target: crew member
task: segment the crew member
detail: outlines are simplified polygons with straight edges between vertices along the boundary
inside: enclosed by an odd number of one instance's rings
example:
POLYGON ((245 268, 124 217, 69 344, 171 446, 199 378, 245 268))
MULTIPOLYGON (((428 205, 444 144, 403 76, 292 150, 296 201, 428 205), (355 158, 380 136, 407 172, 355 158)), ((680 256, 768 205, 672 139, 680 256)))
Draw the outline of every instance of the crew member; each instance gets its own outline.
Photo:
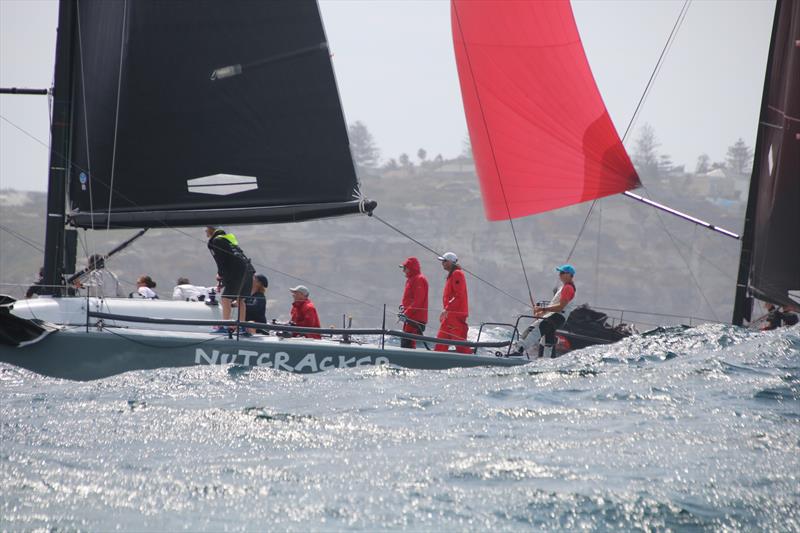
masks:
POLYGON ((528 328, 520 342, 517 349, 518 353, 528 352, 534 346, 538 345, 538 357, 546 356, 555 357, 556 330, 564 324, 569 313, 574 306, 574 299, 576 288, 573 279, 576 271, 572 265, 566 264, 556 268, 561 284, 548 305, 542 306, 534 305, 534 317, 541 318, 537 329, 534 324, 528 328))
MULTIPOLYGON (((400 308, 400 316, 403 321, 403 331, 414 334, 423 335, 428 317, 428 283, 426 278, 421 272, 419 260, 415 257, 408 257, 400 267, 403 271, 406 277, 405 287, 400 308)), ((401 339, 401 347, 416 349, 416 341, 409 339, 401 339)))
MULTIPOLYGON (((244 321, 246 314, 246 307, 244 303, 244 298, 250 296, 254 271, 249 259, 240 247, 235 236, 213 226, 206 226, 206 235, 209 239, 207 245, 216 263, 223 290, 221 294, 222 310, 222 320, 230 320, 232 312, 232 303, 235 299, 238 310, 238 317, 240 321, 244 321)), ((227 329, 221 326, 214 330, 215 333, 228 333, 227 329)))
MULTIPOLYGON (((294 301, 293 302, 291 312, 291 320, 290 325, 301 327, 320 328, 320 321, 315 307, 313 303, 309 298, 309 291, 304 285, 300 285, 290 289, 294 301)), ((321 335, 314 333, 303 334, 295 333, 293 337, 304 336, 308 338, 321 339, 321 335)))
POLYGON ((44 278, 44 267, 40 267, 38 278, 27 290, 25 296, 26 299, 32 298, 35 295, 40 295, 45 293, 44 278))
POLYGON ((771 303, 767 303, 766 306, 768 313, 765 318, 766 324, 761 330, 771 330, 776 329, 784 325, 789 326, 794 325, 798 323, 798 318, 788 307, 784 306, 782 309, 771 303))
POLYGON ((193 285, 187 277, 179 277, 173 290, 172 297, 173 300, 188 301, 201 301, 205 300, 209 289, 205 287, 193 285))
MULTIPOLYGON (((448 272, 443 293, 443 310, 440 316, 440 328, 436 338, 450 340, 466 340, 468 331, 467 319, 468 315, 468 297, 465 277, 462 269, 458 264, 458 256, 452 252, 448 252, 438 258, 442 264, 443 269, 448 272)), ((469 354, 473 351, 468 346, 456 346, 454 351, 464 354, 469 354)), ((449 345, 442 344, 436 344, 435 351, 449 351, 449 345)))
POLYGON ((135 295, 141 298, 148 299, 158 299, 157 293, 153 290, 157 284, 149 275, 143 275, 137 278, 136 285, 137 289, 136 293, 133 293, 129 296, 133 297, 135 295))
MULTIPOLYGON (((263 274, 258 273, 253 276, 252 283, 253 287, 251 296, 245 299, 246 309, 246 321, 251 322, 266 323, 266 300, 265 295, 268 284, 268 278, 263 274)), ((250 329, 249 333, 255 333, 256 329, 250 329)))

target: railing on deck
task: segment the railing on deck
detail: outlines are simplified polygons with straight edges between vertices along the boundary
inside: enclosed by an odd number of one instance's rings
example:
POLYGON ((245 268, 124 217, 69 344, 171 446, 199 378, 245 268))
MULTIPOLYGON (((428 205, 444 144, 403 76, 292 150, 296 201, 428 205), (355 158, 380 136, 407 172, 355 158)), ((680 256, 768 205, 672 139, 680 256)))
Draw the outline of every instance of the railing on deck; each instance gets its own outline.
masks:
MULTIPOLYGON (((473 354, 480 348, 502 348, 510 345, 512 341, 482 342, 477 342, 443 339, 409 333, 397 330, 382 328, 315 328, 232 320, 181 319, 157 318, 126 315, 90 311, 86 314, 90 318, 136 323, 143 323, 164 325, 215 326, 234 327, 229 336, 238 338, 239 328, 245 328, 288 333, 329 335, 347 337, 354 335, 378 335, 418 341, 457 346, 465 346, 473 348, 473 354)), ((381 349, 385 349, 384 343, 381 343, 381 349)))

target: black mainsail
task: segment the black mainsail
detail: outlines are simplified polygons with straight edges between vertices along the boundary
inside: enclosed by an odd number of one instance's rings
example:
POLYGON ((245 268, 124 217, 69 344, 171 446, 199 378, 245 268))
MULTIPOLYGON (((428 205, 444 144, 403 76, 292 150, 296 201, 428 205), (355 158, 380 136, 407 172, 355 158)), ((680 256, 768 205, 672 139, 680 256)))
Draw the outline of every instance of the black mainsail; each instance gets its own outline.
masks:
POLYGON ((788 292, 800 289, 800 2, 778 0, 776 10, 762 102, 746 217, 733 318, 733 323, 739 325, 750 319, 751 303, 750 296, 781 305, 793 304, 788 292))
POLYGON ((69 176, 69 222, 80 227, 196 226, 212 223, 263 223, 292 221, 360 212, 359 190, 324 30, 315 0, 118 0, 79 0, 76 5, 72 48, 76 63, 73 71, 71 164, 69 176))

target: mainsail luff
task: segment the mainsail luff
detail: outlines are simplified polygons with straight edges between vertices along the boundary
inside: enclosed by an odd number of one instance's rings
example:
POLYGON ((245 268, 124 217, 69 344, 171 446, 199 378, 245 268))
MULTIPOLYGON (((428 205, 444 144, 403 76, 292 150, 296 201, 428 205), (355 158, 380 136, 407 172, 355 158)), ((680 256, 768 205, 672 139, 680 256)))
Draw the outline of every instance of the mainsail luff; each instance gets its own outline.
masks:
POLYGON ((198 0, 104 2, 100 0, 81 0, 77 7, 81 33, 79 57, 81 76, 76 79, 73 102, 75 108, 72 177, 70 184, 71 224, 83 227, 130 227, 279 222, 360 212, 359 187, 349 149, 349 142, 318 8, 313 0, 258 2, 250 0, 198 0))
MULTIPOLYGON (((73 57, 75 3, 71 0, 61 0, 59 6, 58 28, 57 33, 51 128, 51 140, 49 160, 48 194, 45 226, 45 252, 43 260, 44 270, 43 282, 45 294, 59 294, 64 272, 64 263, 66 243, 64 219, 66 207, 66 190, 70 167, 68 155, 71 136, 73 57)), ((65 254, 74 257, 74 252, 65 254)))
POLYGON ((763 300, 785 305, 793 304, 787 292, 800 288, 800 171, 800 2, 778 0, 775 15, 766 72, 743 239, 733 318, 733 324, 741 325, 750 316, 750 295, 763 300))

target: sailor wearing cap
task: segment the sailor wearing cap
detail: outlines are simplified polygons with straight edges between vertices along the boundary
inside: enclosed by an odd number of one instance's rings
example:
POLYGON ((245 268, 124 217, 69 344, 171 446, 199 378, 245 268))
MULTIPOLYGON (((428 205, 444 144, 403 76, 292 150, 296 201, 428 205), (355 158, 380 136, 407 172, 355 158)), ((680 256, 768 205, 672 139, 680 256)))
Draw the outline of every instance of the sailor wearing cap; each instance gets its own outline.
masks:
POLYGON ((565 323, 566 318, 573 308, 576 289, 573 279, 576 272, 574 267, 568 263, 555 268, 561 283, 549 304, 543 306, 535 305, 534 310, 534 316, 542 319, 537 328, 532 326, 525 332, 517 348, 518 353, 529 353, 532 348, 538 345, 538 357, 546 356, 555 357, 556 331, 565 323))
MULTIPOLYGON (((436 338, 458 340, 466 340, 468 331, 467 319, 468 315, 468 296, 464 272, 458 264, 458 256, 452 252, 448 252, 437 258, 442 262, 443 269, 448 272, 443 294, 443 311, 440 317, 440 328, 436 338)), ((472 353, 471 348, 464 346, 456 346, 455 351, 459 353, 468 354, 472 353)), ((436 344, 435 351, 449 351, 449 345, 442 344, 436 344)))
MULTIPOLYGON (((297 286, 289 289, 294 300, 292 305, 290 325, 302 327, 320 328, 320 321, 315 307, 313 303, 309 298, 309 292, 308 288, 302 285, 297 286)), ((320 334, 311 333, 306 334, 295 334, 292 336, 304 336, 310 338, 321 339, 320 334)))

